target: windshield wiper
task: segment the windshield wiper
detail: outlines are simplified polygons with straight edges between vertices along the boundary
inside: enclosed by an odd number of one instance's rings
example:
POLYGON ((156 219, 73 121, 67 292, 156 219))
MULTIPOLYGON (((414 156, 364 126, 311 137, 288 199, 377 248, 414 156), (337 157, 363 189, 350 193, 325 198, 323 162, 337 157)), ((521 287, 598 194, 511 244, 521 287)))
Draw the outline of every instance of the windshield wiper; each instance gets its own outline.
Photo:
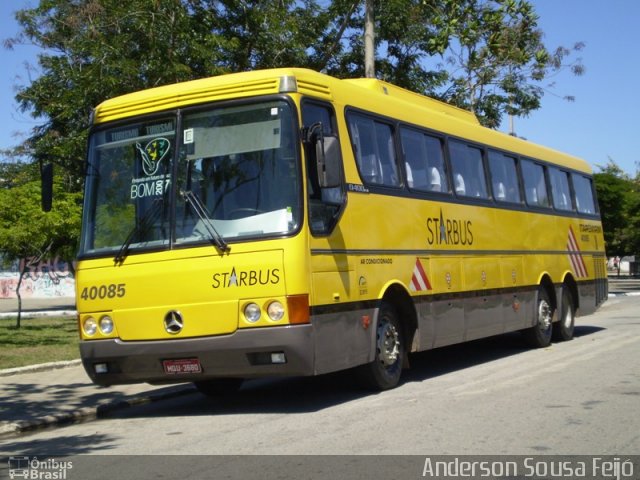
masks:
POLYGON ((136 237, 141 238, 146 234, 160 211, 159 207, 163 204, 163 199, 155 199, 152 205, 145 213, 138 223, 136 223, 126 238, 119 251, 114 258, 115 264, 122 264, 128 254, 129 248, 136 237))
POLYGON ((231 249, 224 239, 215 228, 204 206, 198 196, 194 194, 191 190, 182 193, 182 195, 191 206, 196 214, 202 222, 215 246, 224 253, 228 253, 231 249))

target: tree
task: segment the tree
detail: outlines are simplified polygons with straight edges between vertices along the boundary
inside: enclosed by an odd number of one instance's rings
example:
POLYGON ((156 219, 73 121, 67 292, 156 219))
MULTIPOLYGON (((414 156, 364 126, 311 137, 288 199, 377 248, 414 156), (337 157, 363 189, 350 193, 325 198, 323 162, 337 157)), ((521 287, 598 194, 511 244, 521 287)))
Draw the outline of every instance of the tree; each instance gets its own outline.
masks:
POLYGON ((74 2, 63 0, 42 0, 36 8, 19 11, 15 16, 22 27, 22 34, 6 43, 8 47, 20 42, 29 42, 42 47, 43 53, 38 57, 41 75, 29 85, 20 87, 16 98, 21 109, 46 120, 33 131, 26 143, 27 153, 36 161, 52 161, 61 167, 67 190, 79 191, 82 185, 84 155, 90 116, 93 107, 106 98, 149 87, 188 79, 194 76, 215 73, 201 69, 207 60, 201 57, 203 49, 201 44, 187 37, 199 26, 189 20, 184 3, 169 0, 154 2, 139 0, 120 2, 116 0, 85 0, 74 2))
MULTIPOLYGON (((564 63, 572 51, 580 51, 585 45, 579 42, 570 49, 559 47, 552 52, 542 43, 543 33, 537 26, 538 18, 530 2, 519 0, 472 0, 463 2, 448 0, 436 9, 433 19, 438 31, 434 41, 442 49, 447 47, 444 56, 447 75, 444 81, 446 86, 439 95, 447 101, 474 112, 485 126, 497 128, 505 113, 516 116, 525 116, 540 107, 540 101, 547 87, 542 82, 553 73, 565 67, 564 63)), ((576 76, 584 73, 582 62, 578 59, 567 65, 576 76)), ((564 97, 570 101, 574 97, 564 97)))
POLYGON ((594 173, 594 180, 602 221, 607 252, 611 256, 623 256, 631 254, 640 254, 640 172, 636 173, 636 178, 632 179, 610 158, 606 166, 599 166, 600 172, 594 173))
POLYGON ((328 19, 314 1, 280 1, 252 2, 201 0, 133 0, 126 2, 115 0, 42 0, 36 8, 18 11, 16 18, 22 27, 21 34, 5 43, 8 48, 24 41, 40 46, 44 51, 39 57, 41 75, 29 85, 19 87, 16 98, 22 110, 45 120, 32 134, 26 143, 27 154, 36 161, 52 161, 63 168, 65 184, 70 191, 78 191, 82 188, 83 164, 90 115, 94 106, 108 98, 146 88, 235 71, 286 65, 304 66, 314 56, 307 45, 317 45, 318 37, 328 19))
MULTIPOLYGON (((81 193, 66 193, 60 180, 56 184, 55 208, 49 213, 42 212, 40 200, 40 182, 38 170, 35 164, 0 164, 0 176, 10 184, 10 188, 0 188, 0 253, 7 262, 35 257, 40 258, 47 254, 58 255, 71 265, 76 251, 76 240, 79 236, 80 224, 81 193)), ((22 303, 20 289, 25 272, 29 265, 23 262, 16 291, 18 302, 17 328, 20 327, 22 303)))
MULTIPOLYGON (((79 191, 82 185, 84 153, 92 108, 106 98, 154 86, 235 71, 282 66, 311 67, 341 77, 364 76, 363 54, 364 2, 360 0, 333 0, 324 6, 316 0, 287 0, 251 2, 232 0, 132 0, 126 3, 115 0, 41 0, 37 7, 18 11, 17 19, 23 31, 5 44, 9 48, 22 41, 43 47, 39 60, 41 75, 29 85, 19 86, 17 99, 21 109, 46 120, 34 130, 25 145, 25 153, 37 161, 51 160, 63 167, 68 190, 79 191)), ((546 76, 561 68, 570 51, 561 47, 552 53, 544 46, 532 5, 524 0, 369 0, 375 8, 378 77, 414 91, 433 95, 475 112, 484 125, 497 127, 503 114, 524 115, 539 107, 544 90, 540 84, 546 76)), ((584 70, 578 60, 570 66, 577 75, 584 70)))
MULTIPOLYGON (((550 51, 542 42, 543 34, 537 24, 538 18, 531 4, 524 0, 371 0, 374 4, 376 21, 376 42, 378 55, 375 60, 378 77, 411 90, 433 96, 475 113, 483 125, 497 129, 504 114, 523 116, 540 107, 540 99, 553 87, 543 82, 562 68, 568 68, 576 75, 582 75, 585 69, 579 58, 569 62, 571 55, 585 47, 579 41, 571 48, 559 47, 550 51)), ((364 8, 361 2, 355 2, 358 7, 348 21, 348 28, 341 48, 324 68, 337 77, 364 76, 362 31, 364 27, 364 8)), ((349 1, 333 2, 337 18, 346 13, 349 1)))
POLYGON ((626 244, 627 253, 632 254, 636 256, 636 261, 640 261, 640 174, 640 170, 638 170, 635 177, 631 182, 628 197, 625 204, 627 213, 626 215, 627 223, 623 230, 623 239, 626 244))
MULTIPOLYGON (((40 164, 49 161, 55 163, 63 192, 82 192, 87 139, 92 109, 107 98, 155 86, 236 71, 285 66, 308 67, 341 77, 364 76, 363 54, 364 2, 360 0, 265 0, 253 2, 239 0, 41 0, 37 6, 19 11, 16 16, 21 28, 20 34, 4 43, 9 48, 18 43, 30 43, 43 48, 38 58, 40 75, 29 84, 18 86, 16 98, 21 109, 42 121, 20 147, 20 156, 40 164)), ((569 51, 561 49, 552 54, 544 47, 532 5, 524 0, 369 0, 375 8, 377 77, 417 92, 430 94, 474 111, 485 125, 497 127, 504 112, 521 116, 537 108, 544 91, 539 85, 548 74, 560 68, 569 51)), ((582 68, 576 63, 573 70, 579 74, 582 68)))

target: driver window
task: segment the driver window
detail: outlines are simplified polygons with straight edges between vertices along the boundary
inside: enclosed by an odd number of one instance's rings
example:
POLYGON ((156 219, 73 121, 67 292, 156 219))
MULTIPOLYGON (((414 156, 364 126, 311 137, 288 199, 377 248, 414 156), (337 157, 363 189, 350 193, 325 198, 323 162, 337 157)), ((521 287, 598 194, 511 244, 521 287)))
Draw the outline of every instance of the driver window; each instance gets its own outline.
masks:
MULTIPOLYGON (((307 167, 307 185, 309 202, 309 219, 311 233, 318 235, 328 235, 334 227, 345 200, 343 187, 329 188, 320 188, 317 176, 317 169, 315 161, 314 145, 305 144, 305 152, 307 167)), ((333 109, 328 105, 307 101, 302 104, 302 113, 303 127, 308 128, 321 122, 323 136, 337 136, 337 131, 333 109)))

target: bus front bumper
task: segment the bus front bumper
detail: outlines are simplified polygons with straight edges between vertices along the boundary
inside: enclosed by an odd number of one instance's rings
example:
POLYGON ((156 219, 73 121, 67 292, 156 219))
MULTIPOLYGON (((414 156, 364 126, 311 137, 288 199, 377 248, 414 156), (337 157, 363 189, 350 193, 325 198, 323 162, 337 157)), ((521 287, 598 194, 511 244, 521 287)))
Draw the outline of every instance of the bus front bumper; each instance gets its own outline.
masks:
POLYGON ((109 385, 145 382, 155 384, 181 383, 227 377, 244 378, 275 376, 305 376, 314 374, 313 328, 311 324, 290 326, 246 329, 239 330, 229 335, 158 341, 138 341, 126 342, 116 339, 84 341, 80 342, 80 352, 84 367, 92 381, 99 385, 109 385))

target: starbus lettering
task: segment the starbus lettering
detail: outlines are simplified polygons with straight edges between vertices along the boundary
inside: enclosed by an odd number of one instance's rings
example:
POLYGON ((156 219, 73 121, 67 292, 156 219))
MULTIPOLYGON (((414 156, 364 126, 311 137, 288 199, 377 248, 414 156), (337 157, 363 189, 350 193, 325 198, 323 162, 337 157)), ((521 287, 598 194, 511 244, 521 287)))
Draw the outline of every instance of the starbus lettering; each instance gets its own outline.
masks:
POLYGON ((470 220, 456 219, 445 219, 442 210, 440 210, 440 217, 432 217, 427 219, 427 243, 430 245, 473 245, 473 240, 472 223, 470 220))
POLYGON ((240 270, 236 271, 235 266, 230 272, 216 273, 212 275, 212 288, 216 289, 221 288, 227 288, 236 286, 240 287, 249 286, 276 284, 280 283, 280 270, 276 268, 263 270, 240 270))

